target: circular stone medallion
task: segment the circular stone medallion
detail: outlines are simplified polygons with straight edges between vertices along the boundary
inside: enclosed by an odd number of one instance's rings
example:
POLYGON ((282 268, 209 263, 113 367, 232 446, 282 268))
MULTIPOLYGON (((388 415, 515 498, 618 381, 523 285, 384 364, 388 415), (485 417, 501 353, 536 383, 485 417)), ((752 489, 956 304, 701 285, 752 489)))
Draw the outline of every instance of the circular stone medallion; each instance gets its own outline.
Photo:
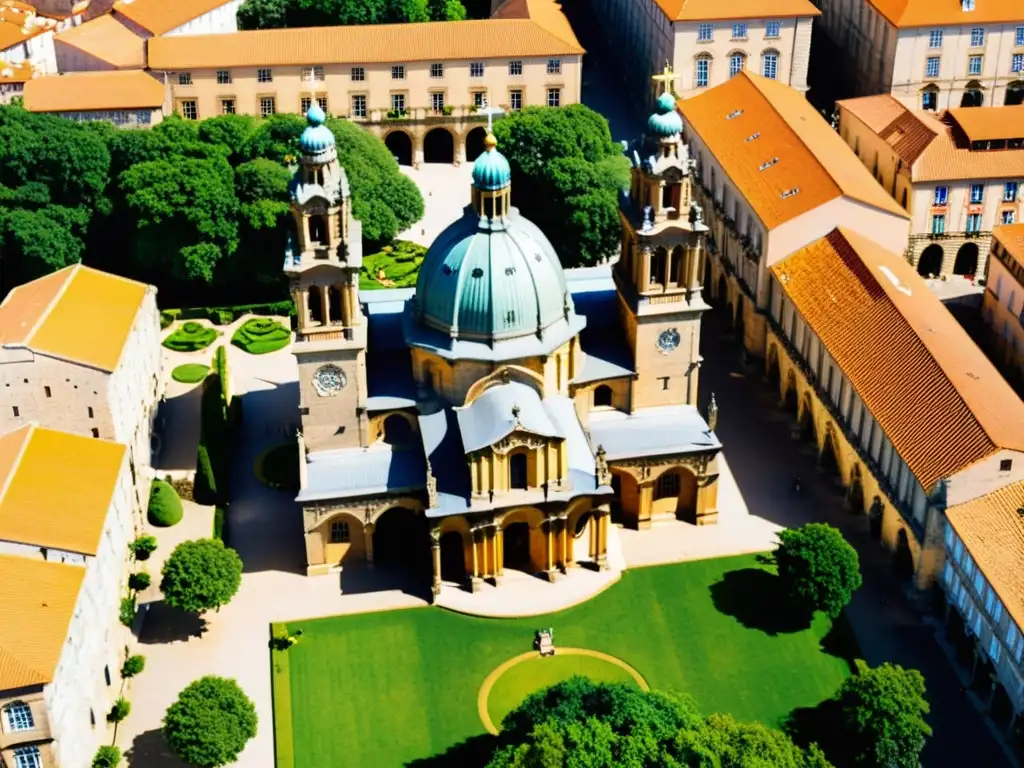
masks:
POLYGON ((319 367, 315 372, 313 378, 313 385, 320 396, 328 396, 335 395, 345 387, 347 383, 347 379, 343 371, 337 366, 329 364, 319 367))
POLYGON ((681 336, 676 328, 670 328, 661 332, 657 340, 657 347, 661 352, 666 354, 676 349, 681 341, 681 336))

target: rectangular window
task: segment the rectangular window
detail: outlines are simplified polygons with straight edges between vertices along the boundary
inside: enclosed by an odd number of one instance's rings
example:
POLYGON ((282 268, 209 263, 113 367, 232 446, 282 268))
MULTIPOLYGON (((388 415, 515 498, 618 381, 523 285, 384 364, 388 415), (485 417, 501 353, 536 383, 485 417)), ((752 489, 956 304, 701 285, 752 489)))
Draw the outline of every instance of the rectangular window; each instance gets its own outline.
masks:
POLYGON ((1018 73, 1024 72, 1024 54, 1013 54, 1011 62, 1011 72, 1018 73))
POLYGON ((436 92, 430 94, 431 98, 431 107, 434 113, 442 113, 444 109, 445 103, 444 92, 436 92))
POLYGON ((178 74, 178 85, 183 86, 187 86, 193 84, 190 72, 182 72, 178 74))
POLYGON ((951 581, 953 572, 951 564, 948 561, 943 568, 943 580, 946 586, 948 587, 951 581))
POLYGON ((713 37, 714 25, 709 23, 703 23, 699 25, 698 32, 698 42, 707 42, 712 41, 713 37))
POLYGON ((937 92, 933 90, 927 90, 922 92, 921 97, 921 109, 929 111, 937 111, 937 92))
POLYGON ((470 67, 470 77, 479 78, 484 76, 484 62, 471 62, 470 67))
POLYGON ((932 215, 931 233, 938 235, 944 234, 945 230, 945 215, 932 215))
POLYGON ((946 205, 948 200, 948 186, 936 186, 934 192, 933 205, 946 205))
POLYGON ((928 57, 926 60, 926 76, 932 78, 938 77, 940 65, 940 57, 928 57))
POLYGON ((973 581, 976 592, 980 595, 982 594, 985 586, 985 582, 984 577, 980 569, 976 569, 974 575, 973 581))
POLYGON ((981 75, 982 71, 982 65, 983 57, 979 55, 969 57, 968 75, 981 75))
POLYGON ((1024 46, 1024 26, 1016 27, 1015 36, 1015 46, 1024 46))
POLYGON ((351 67, 351 80, 354 82, 361 82, 365 81, 365 71, 364 67, 351 67))
POLYGON ((217 80, 217 84, 223 85, 232 83, 232 78, 230 70, 218 70, 216 76, 217 80))
POLYGON ((747 38, 747 24, 743 23, 737 23, 733 24, 732 23, 731 34, 732 39, 743 39, 747 38))
POLYGON ((778 55, 773 53, 765 53, 762 58, 762 75, 769 79, 777 79, 778 61, 778 55))
POLYGON ((88 406, 87 408, 88 418, 93 419, 94 417, 94 410, 92 406, 88 406))
POLYGON ((742 54, 733 54, 729 60, 729 71, 730 77, 733 77, 741 72, 744 68, 745 58, 742 54))
POLYGON ((335 521, 331 523, 330 534, 330 539, 331 543, 348 543, 350 540, 350 534, 349 523, 346 521, 335 521))
POLYGON ((236 114, 235 99, 221 99, 221 114, 236 114))
POLYGON ((312 103, 312 98, 308 96, 300 97, 300 114, 305 115, 311 107, 312 103))
POLYGON ((260 113, 263 118, 268 117, 276 113, 276 99, 273 97, 260 97, 260 113))
POLYGON ((391 76, 393 80, 405 80, 405 69, 404 65, 394 65, 391 69, 391 76))
POLYGON ((472 93, 473 105, 478 109, 483 108, 486 103, 486 92, 482 91, 476 91, 472 93))
POLYGON ((972 184, 970 190, 970 202, 974 204, 983 203, 984 184, 972 184))
POLYGON ((522 109, 523 105, 522 92, 521 90, 511 90, 509 93, 509 108, 514 111, 522 109))
POLYGON ((194 100, 186 100, 181 102, 180 103, 180 110, 181 114, 185 119, 192 120, 196 120, 198 116, 197 107, 197 102, 194 100))
POLYGON ((430 78, 435 79, 442 79, 444 76, 444 67, 443 63, 431 63, 430 66, 430 78))
POLYGON ((12 732, 25 731, 34 729, 34 720, 29 705, 20 701, 16 701, 4 708, 6 716, 7 730, 12 732))
POLYGON ((695 83, 696 87, 703 88, 708 86, 709 80, 709 76, 710 60, 706 58, 696 60, 695 83))
POLYGON ((551 89, 547 89, 547 107, 560 107, 560 89, 553 88, 551 89))
POLYGON ((93 438, 99 438, 99 432, 98 428, 92 428, 91 430, 91 434, 93 438))
POLYGON ((366 118, 367 114, 367 104, 365 95, 352 95, 352 109, 351 111, 352 117, 359 118, 366 118))
POLYGON ((967 218, 967 232, 972 233, 977 233, 981 231, 982 221, 982 214, 969 214, 967 218))
POLYGON ((781 23, 777 21, 769 21, 766 26, 766 37, 771 38, 776 38, 780 37, 781 27, 781 23))
POLYGON ((405 94, 398 93, 400 94, 391 94, 391 107, 393 112, 397 114, 401 114, 405 112, 406 105, 405 98, 405 94))
POLYGON ((947 547, 951 549, 953 545, 954 539, 955 534, 951 526, 947 524, 945 528, 944 536, 944 540, 947 547))
POLYGON ((523 64, 521 60, 514 60, 508 62, 508 74, 511 76, 521 76, 523 73, 523 64))
POLYGON ((984 45, 985 37, 985 32, 983 28, 973 28, 971 32, 970 43, 971 47, 980 47, 984 45))
POLYGON ((546 73, 549 75, 554 75, 561 74, 561 59, 548 59, 546 67, 546 73))
POLYGON ((261 68, 257 70, 257 82, 262 83, 268 83, 273 81, 272 70, 269 68, 261 68))
POLYGON ((994 622, 998 624, 1001 618, 1003 611, 1003 605, 997 597, 994 601, 994 604, 991 613, 994 622))
POLYGON ((1010 181, 1012 182, 1005 182, 1004 189, 1003 202, 1015 202, 1017 196, 1018 186, 1017 182, 1010 181))
POLYGON ((995 635, 993 634, 990 640, 989 647, 989 655, 993 662, 996 663, 1000 660, 1000 645, 995 635))
POLYGON ((13 415, 15 418, 19 418, 20 416, 19 406, 12 406, 13 411, 13 415))
POLYGON ((1015 223, 1015 211, 1003 211, 1001 217, 1001 223, 1005 225, 1010 225, 1015 223))
POLYGON ((49 398, 52 396, 51 389, 49 386, 44 386, 44 391, 45 397, 49 398))
POLYGON ((929 37, 929 47, 933 49, 941 48, 943 40, 943 30, 931 30, 929 37))
POLYGON ((301 78, 303 82, 322 82, 324 79, 324 70, 323 66, 316 65, 314 66, 303 67, 302 70, 301 78))

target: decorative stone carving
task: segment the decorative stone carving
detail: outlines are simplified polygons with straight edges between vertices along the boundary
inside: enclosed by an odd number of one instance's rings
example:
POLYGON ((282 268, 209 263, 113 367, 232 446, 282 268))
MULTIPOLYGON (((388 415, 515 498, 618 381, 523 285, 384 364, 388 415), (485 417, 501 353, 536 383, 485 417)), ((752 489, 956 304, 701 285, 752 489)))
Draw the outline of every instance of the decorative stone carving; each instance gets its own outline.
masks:
POLYGON ((616 460, 613 466, 629 471, 639 481, 647 480, 656 472, 676 466, 682 466, 691 470, 698 478, 706 475, 707 468, 715 454, 710 452, 697 454, 616 460))
POLYGON ((431 464, 429 458, 426 461, 426 489, 429 508, 437 508, 439 503, 437 488, 437 480, 433 473, 431 464))
POLYGON ((430 536, 433 548, 440 548, 441 533, 440 526, 435 526, 430 527, 430 536))
POLYGON ((710 430, 714 431, 717 425, 718 415, 718 408, 714 393, 712 393, 707 412, 707 422, 710 430))
POLYGON ((503 455, 516 448, 524 446, 531 449, 541 449, 547 444, 544 438, 523 432, 514 432, 490 446, 495 453, 503 455))
POLYGON ((595 454, 595 469, 597 482, 599 486, 607 486, 611 484, 611 474, 606 457, 606 452, 602 445, 599 445, 595 454))
POLYGON ((691 225, 704 225, 704 217, 703 209, 695 199, 691 201, 689 216, 689 221, 691 225))

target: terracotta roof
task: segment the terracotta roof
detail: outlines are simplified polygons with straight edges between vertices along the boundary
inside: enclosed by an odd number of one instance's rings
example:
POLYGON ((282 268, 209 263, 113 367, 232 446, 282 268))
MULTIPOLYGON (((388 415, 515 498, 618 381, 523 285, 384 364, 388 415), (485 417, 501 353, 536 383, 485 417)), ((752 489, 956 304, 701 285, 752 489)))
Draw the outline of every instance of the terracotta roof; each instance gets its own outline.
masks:
POLYGON ((6 50, 43 33, 53 31, 57 24, 56 20, 39 15, 31 5, 8 0, 0 4, 0 50, 6 50))
POLYGON ((695 131, 769 230, 842 195, 904 218, 908 215, 881 187, 846 144, 801 93, 781 83, 745 71, 702 94, 680 101, 678 105, 688 129, 695 131), (794 194, 782 195, 792 190, 799 190, 794 194), (773 164, 762 170, 764 163, 773 164))
POLYGON ((0 479, 0 539, 90 555, 96 555, 112 499, 120 475, 126 448, 123 444, 42 428, 33 424, 0 437, 0 462, 7 461, 6 465, 0 464, 5 473, 0 479), (15 461, 9 460, 16 453, 15 461))
POLYGON ((114 14, 120 14, 154 35, 162 35, 228 3, 231 0, 178 0, 171 2, 164 0, 129 0, 115 3, 113 7, 114 14))
MULTIPOLYGON (((567 40, 566 24, 554 22, 562 13, 556 7, 545 14, 535 13, 529 18, 502 18, 446 22, 261 30, 209 35, 158 37, 148 40, 149 67, 155 70, 180 70, 245 66, 277 66, 349 63, 358 64, 456 60, 584 54, 584 50, 574 36, 567 40)), ((529 0, 531 9, 542 3, 552 5, 545 0, 529 0)))
POLYGON ((1000 225, 993 228, 993 239, 999 242, 1002 247, 1009 255, 1013 259, 1024 268, 1024 222, 1011 225, 1000 225))
POLYGON ((117 366, 148 288, 145 284, 80 265, 75 265, 13 289, 0 305, 0 344, 26 347, 34 351, 112 372, 117 366), (90 332, 82 333, 82 322, 88 322, 90 332))
POLYGON ((52 680, 64 646, 85 572, 81 567, 0 554, 0 593, 5 597, 0 602, 0 691, 47 684, 52 680))
POLYGON ((821 15, 821 11, 807 0, 655 0, 670 21, 705 21, 756 18, 812 17, 821 15))
POLYGON ((771 267, 787 295, 839 365, 898 452, 925 489, 1002 448, 1024 451, 1024 404, 906 260, 853 233, 838 228, 829 234, 771 267))
POLYGON ((164 87, 155 77, 142 70, 115 70, 111 71, 71 73, 34 79, 26 85, 24 93, 24 106, 31 112, 57 112, 157 108, 161 106, 165 96, 164 87))
POLYGON ((926 26, 964 25, 1018 22, 1022 19, 1020 0, 976 0, 975 11, 963 11, 961 0, 867 0, 873 7, 896 27, 907 28, 926 26))
POLYGON ((1004 487, 995 492, 946 509, 946 517, 983 574, 998 596, 1009 614, 1020 628, 1024 628, 1024 579, 1020 578, 1024 570, 1024 516, 1019 512, 1024 506, 1024 482, 1019 482, 1004 487))
MULTIPOLYGON (((995 106, 984 109, 961 108, 949 110, 948 114, 964 133, 970 142, 989 141, 1003 139, 1024 138, 1024 104, 1015 106, 995 106)), ((1024 24, 1024 9, 1021 9, 1021 23, 1024 24)))
POLYGON ((56 35, 54 40, 77 49, 119 69, 140 69, 146 66, 143 39, 130 30, 109 14, 98 17, 79 26, 64 31, 56 35))
POLYGON ((35 70, 30 61, 26 60, 16 64, 12 64, 7 62, 0 63, 0 82, 9 83, 26 82, 37 76, 35 70))
POLYGON ((855 116, 873 132, 879 133, 896 119, 907 112, 905 106, 889 94, 881 94, 870 96, 836 101, 836 106, 848 111, 855 116))

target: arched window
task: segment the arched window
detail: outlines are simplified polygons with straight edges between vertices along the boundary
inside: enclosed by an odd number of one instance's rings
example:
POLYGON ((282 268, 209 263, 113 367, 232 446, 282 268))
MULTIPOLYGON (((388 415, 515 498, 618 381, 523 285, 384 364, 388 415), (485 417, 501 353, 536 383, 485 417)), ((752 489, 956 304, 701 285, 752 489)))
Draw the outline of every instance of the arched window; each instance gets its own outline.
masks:
POLYGON ((664 273, 667 253, 664 247, 659 247, 652 252, 650 259, 649 283, 661 285, 664 279, 664 273))
POLYGON ((314 285, 309 288, 307 294, 307 306, 309 313, 311 322, 316 323, 325 323, 322 299, 320 287, 314 285))
POLYGON ((37 746, 14 748, 13 753, 14 761, 13 768, 42 768, 42 764, 40 751, 37 746))
POLYGON ((309 221, 309 237, 311 243, 328 244, 328 232, 326 220, 323 215, 318 214, 310 216, 309 221))
POLYGON ((15 701, 4 707, 4 727, 6 732, 15 732, 31 730, 35 727, 31 710, 28 704, 22 701, 15 701))
POLYGON ((613 393, 611 388, 607 385, 599 385, 594 391, 594 407, 611 407, 613 404, 613 393))
POLYGON ((348 543, 351 541, 350 534, 350 529, 349 522, 344 520, 332 521, 330 528, 330 543, 348 543))
POLYGON ((731 78, 743 71, 746 65, 746 58, 745 54, 738 52, 730 54, 729 59, 729 76, 731 78))
POLYGON ((694 87, 699 88, 704 88, 708 87, 710 80, 710 72, 712 57, 708 54, 702 54, 697 57, 695 61, 694 83, 694 87))
POLYGON ((412 440, 413 432, 412 427, 407 419, 401 415, 397 414, 392 414, 385 419, 382 426, 382 437, 384 442, 393 446, 400 446, 408 444, 412 440))
POLYGON ((772 49, 762 52, 762 75, 769 79, 778 79, 778 70, 779 52, 772 49))
POLYGON ((679 495, 680 487, 680 479, 678 471, 670 471, 661 475, 656 482, 655 486, 654 499, 658 499, 675 497, 679 495))
POLYGON ((682 281, 683 270, 684 262, 686 257, 684 249, 680 246, 676 246, 672 252, 672 256, 669 279, 672 284, 679 285, 682 281))
POLYGON ((937 111, 937 100, 939 89, 935 84, 930 84, 921 89, 921 109, 931 111, 937 111))
POLYGON ((518 452, 509 456, 509 473, 510 471, 509 486, 512 489, 518 489, 525 490, 528 486, 528 458, 525 452, 518 452))

